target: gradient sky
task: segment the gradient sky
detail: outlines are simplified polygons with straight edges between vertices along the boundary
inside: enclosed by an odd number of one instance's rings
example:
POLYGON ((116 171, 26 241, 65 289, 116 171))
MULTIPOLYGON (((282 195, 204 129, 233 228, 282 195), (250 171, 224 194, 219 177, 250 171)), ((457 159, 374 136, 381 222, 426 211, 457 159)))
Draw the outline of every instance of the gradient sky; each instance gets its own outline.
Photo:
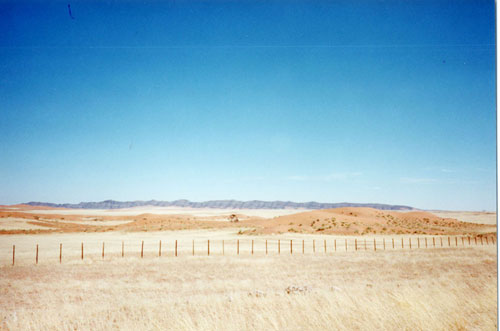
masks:
POLYGON ((0 204, 10 204, 30 201, 69 202, 115 200, 171 200, 185 198, 196 202, 213 199, 318 201, 323 202, 371 202, 409 205, 423 209, 496 210, 495 18, 493 1, 367 1, 216 1, 126 2, 70 1, 73 19, 68 14, 67 2, 0 2, 0 204))

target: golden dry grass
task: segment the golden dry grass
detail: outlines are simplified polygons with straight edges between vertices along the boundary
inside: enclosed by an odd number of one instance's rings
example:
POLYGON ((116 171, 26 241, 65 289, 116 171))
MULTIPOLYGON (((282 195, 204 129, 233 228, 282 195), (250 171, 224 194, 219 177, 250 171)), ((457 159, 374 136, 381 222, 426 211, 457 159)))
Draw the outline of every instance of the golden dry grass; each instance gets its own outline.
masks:
POLYGON ((497 328, 497 288, 496 247, 491 241, 497 227, 464 223, 423 213, 380 212, 369 209, 338 209, 283 216, 274 219, 250 218, 238 223, 223 222, 191 215, 171 215, 99 216, 95 221, 84 215, 36 214, 12 210, 0 212, 4 223, 19 217, 15 224, 43 226, 48 230, 19 230, 14 234, 4 234, 0 243, 0 329, 15 330, 104 330, 115 329, 138 330, 268 330, 321 330, 328 329, 381 330, 462 330, 469 329, 492 330, 497 328), (36 244, 40 246, 39 265, 34 265, 36 244), (175 239, 179 242, 179 257, 173 257, 175 239), (16 265, 12 268, 12 247, 16 244, 16 265), (85 260, 80 260, 81 242, 85 242, 85 260), (288 231, 300 224, 308 229, 304 231, 288 231), (353 233, 355 229, 361 231, 358 237, 339 235, 353 233), (63 247, 62 265, 58 260, 60 243, 63 247), (471 245, 460 236, 471 233, 471 245), (160 239, 163 243, 161 258, 157 256, 160 239), (208 240, 211 240, 211 256, 207 258, 208 240), (140 248, 144 240, 144 258, 140 259, 140 248), (106 245, 105 259, 101 258, 103 241, 106 245), (125 259, 120 254, 123 240, 125 247, 125 259), (197 256, 191 256, 193 238, 197 256), (269 255, 265 255, 265 241, 269 243, 269 255), (222 256, 222 239, 224 239, 226 256, 222 256), (255 254, 251 255, 251 242, 255 242, 255 254), (236 255, 238 239, 240 243, 240 256, 236 255), (360 250, 354 253, 355 239, 360 250), (306 255, 301 255, 303 239, 306 255), (346 238, 349 244, 347 253, 344 245, 346 238), (374 238, 379 250, 374 253, 374 238), (382 251, 385 238, 388 250, 382 251), (278 238, 282 246, 278 256, 278 238), (395 231, 381 231, 385 226, 395 231), (425 237, 430 247, 425 250, 425 237), (294 255, 290 255, 291 239, 294 255), (131 223, 118 224, 121 219, 131 223), (448 235, 431 237, 435 233, 448 235), (409 250, 410 239, 414 248, 409 250), (434 237, 436 249, 431 243, 434 237))
POLYGON ((346 252, 327 255, 236 256, 190 257, 129 257, 100 261, 99 257, 89 257, 84 261, 70 260, 60 265, 54 263, 0 267, 0 327, 9 330, 51 330, 55 329, 98 330, 122 329, 133 330, 323 330, 327 329, 372 330, 463 330, 467 329, 492 330, 497 329, 497 274, 495 246, 446 249, 346 252), (300 290, 286 293, 288 286, 296 286, 300 290))

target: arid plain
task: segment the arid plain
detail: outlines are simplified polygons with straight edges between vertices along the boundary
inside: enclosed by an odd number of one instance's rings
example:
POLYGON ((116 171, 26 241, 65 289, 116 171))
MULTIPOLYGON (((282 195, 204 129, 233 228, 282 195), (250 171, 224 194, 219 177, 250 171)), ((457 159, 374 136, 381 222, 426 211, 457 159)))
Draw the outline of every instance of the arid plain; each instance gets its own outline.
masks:
POLYGON ((184 330, 207 329, 222 330, 263 329, 295 330, 328 329, 419 329, 458 330, 471 329, 492 330, 497 328, 497 288, 496 217, 495 213, 398 211, 387 211, 368 208, 342 208, 323 210, 244 210, 148 207, 108 210, 59 209, 17 205, 0 207, 0 298, 0 328, 9 330, 28 329, 161 329, 184 330), (15 245, 15 263, 13 267, 13 245, 15 245))

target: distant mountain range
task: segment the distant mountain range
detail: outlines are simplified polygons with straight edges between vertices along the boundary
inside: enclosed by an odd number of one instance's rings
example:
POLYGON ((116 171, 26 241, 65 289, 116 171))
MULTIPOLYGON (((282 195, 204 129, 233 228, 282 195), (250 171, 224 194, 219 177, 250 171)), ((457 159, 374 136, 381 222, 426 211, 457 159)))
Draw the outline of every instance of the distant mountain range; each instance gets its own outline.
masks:
POLYGON ((413 207, 401 205, 394 205, 371 203, 350 203, 346 202, 338 203, 298 202, 284 201, 264 201, 256 200, 248 201, 226 200, 214 200, 202 202, 192 202, 188 200, 162 201, 151 200, 147 201, 122 201, 106 200, 99 202, 81 202, 77 204, 73 204, 67 203, 59 204, 43 202, 28 202, 27 205, 36 206, 42 206, 64 208, 91 209, 115 209, 136 207, 145 206, 172 207, 207 208, 236 209, 324 209, 344 207, 368 207, 383 210, 416 210, 413 207))

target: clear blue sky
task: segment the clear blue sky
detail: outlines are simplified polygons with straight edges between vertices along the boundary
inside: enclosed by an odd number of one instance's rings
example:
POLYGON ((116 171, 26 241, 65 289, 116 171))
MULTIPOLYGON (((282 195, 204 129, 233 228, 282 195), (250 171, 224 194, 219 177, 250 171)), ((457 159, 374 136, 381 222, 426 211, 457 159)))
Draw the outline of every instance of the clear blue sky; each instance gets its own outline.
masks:
POLYGON ((70 2, 73 18, 69 17, 67 2, 0 2, 0 203, 8 204, 32 201, 65 202, 150 199, 169 200, 184 198, 196 201, 214 199, 372 202, 410 205, 424 209, 494 210, 496 205, 496 142, 494 1, 364 1, 233 1, 114 2, 84 1, 70 2))

